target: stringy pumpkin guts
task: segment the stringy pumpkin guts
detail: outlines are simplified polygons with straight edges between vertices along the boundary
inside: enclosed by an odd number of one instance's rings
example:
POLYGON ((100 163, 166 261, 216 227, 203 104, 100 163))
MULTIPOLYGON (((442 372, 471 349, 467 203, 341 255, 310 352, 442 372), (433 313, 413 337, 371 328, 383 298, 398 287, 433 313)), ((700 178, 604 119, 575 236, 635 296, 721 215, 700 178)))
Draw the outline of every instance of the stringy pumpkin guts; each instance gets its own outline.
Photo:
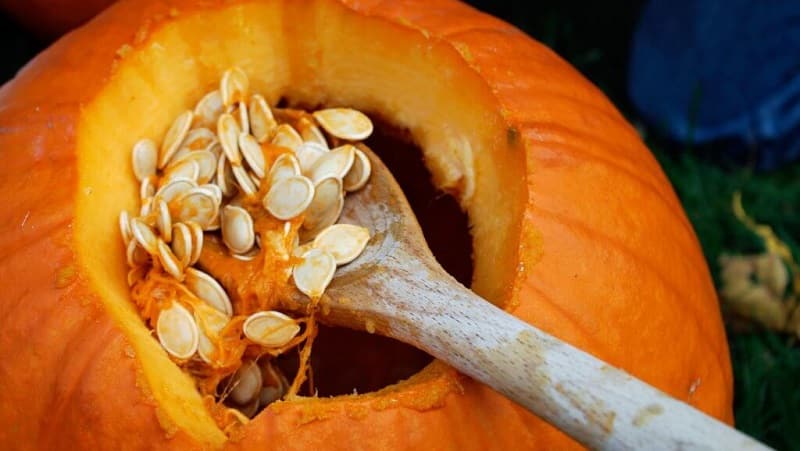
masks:
POLYGON ((144 137, 132 149, 132 173, 140 183, 140 209, 137 214, 121 211, 119 222, 129 267, 128 280, 132 299, 143 319, 173 361, 194 377, 198 388, 221 427, 228 428, 232 419, 246 421, 273 401, 296 395, 307 378, 311 345, 316 334, 315 311, 318 300, 334 276, 337 266, 349 263, 362 252, 371 236, 366 227, 338 223, 346 193, 362 188, 368 181, 372 168, 360 142, 371 134, 374 126, 364 113, 345 108, 324 109, 310 114, 301 110, 271 109, 262 95, 250 93, 248 76, 235 67, 223 74, 219 89, 202 96, 194 109, 179 113, 160 143, 144 137), (245 292, 228 293, 222 283, 198 266, 203 254, 230 257, 253 273, 255 289, 245 292), (272 309, 296 289, 313 299, 306 317, 294 317, 272 309), (291 385, 274 364, 275 357, 292 349, 300 350, 300 367, 291 385))

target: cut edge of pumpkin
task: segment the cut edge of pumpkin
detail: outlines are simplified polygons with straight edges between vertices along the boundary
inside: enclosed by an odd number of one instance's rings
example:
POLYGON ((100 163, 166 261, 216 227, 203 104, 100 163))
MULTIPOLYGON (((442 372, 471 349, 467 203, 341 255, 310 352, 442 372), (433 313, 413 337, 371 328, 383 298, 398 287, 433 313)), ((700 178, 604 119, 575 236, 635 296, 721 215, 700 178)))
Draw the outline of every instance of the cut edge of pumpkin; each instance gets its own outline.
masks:
MULTIPOLYGON (((182 15, 150 32, 146 40, 129 49, 117 64, 115 71, 93 101, 84 107, 76 136, 80 176, 76 233, 78 255, 89 276, 90 283, 135 350, 149 391, 156 401, 160 421, 169 421, 201 442, 220 447, 228 439, 207 411, 190 377, 182 372, 167 356, 144 325, 130 301, 125 278, 124 250, 118 236, 116 212, 134 209, 137 189, 130 173, 130 148, 141 137, 161 138, 174 115, 191 106, 214 84, 225 69, 234 65, 242 66, 251 78, 255 90, 263 93, 271 105, 281 98, 308 105, 350 106, 379 116, 408 131, 421 148, 438 187, 457 196, 470 218, 475 249, 474 289, 488 299, 498 303, 507 302, 517 278, 516 257, 526 184, 502 182, 525 179, 524 153, 508 147, 507 130, 487 86, 453 47, 402 24, 360 15, 335 2, 319 0, 312 7, 284 2, 240 4, 182 15), (356 26, 360 33, 347 33, 356 26), (216 33, 228 35, 208 39, 216 33)), ((281 403, 276 412, 296 406, 307 410, 327 411, 331 400, 306 398, 281 403)), ((345 403, 372 399, 377 410, 380 391, 360 395, 334 398, 345 403)), ((384 389, 400 390, 417 376, 384 389)))

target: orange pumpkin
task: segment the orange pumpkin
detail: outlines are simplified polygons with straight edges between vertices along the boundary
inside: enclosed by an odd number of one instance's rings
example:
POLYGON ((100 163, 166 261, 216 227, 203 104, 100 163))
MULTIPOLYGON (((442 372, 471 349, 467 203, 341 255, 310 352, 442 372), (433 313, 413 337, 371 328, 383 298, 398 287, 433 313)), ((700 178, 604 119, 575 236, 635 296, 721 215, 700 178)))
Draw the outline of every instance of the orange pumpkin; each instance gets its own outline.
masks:
POLYGON ((0 0, 0 8, 6 11, 27 28, 33 31, 38 35, 45 38, 53 38, 59 36, 91 19, 96 14, 116 0, 0 0))
POLYGON ((371 393, 275 403, 243 427, 224 434, 204 408, 190 378, 172 363, 141 321, 129 300, 116 214, 136 203, 136 185, 130 174, 130 148, 139 137, 164 133, 174 115, 193 104, 231 65, 241 66, 272 105, 280 99, 307 105, 347 105, 369 112, 406 131, 422 149, 436 186, 456 196, 470 220, 474 251, 473 290, 514 314, 724 421, 731 422, 732 383, 728 351, 714 289, 694 233, 666 177, 632 128, 600 92, 551 51, 505 23, 451 0, 312 0, 300 2, 287 0, 131 0, 118 3, 44 52, 0 90, 0 190, 6 203, 0 215, 0 386, 0 448, 158 449, 163 448, 279 447, 288 448, 564 449, 578 446, 559 431, 485 387, 435 361, 410 379, 371 393))

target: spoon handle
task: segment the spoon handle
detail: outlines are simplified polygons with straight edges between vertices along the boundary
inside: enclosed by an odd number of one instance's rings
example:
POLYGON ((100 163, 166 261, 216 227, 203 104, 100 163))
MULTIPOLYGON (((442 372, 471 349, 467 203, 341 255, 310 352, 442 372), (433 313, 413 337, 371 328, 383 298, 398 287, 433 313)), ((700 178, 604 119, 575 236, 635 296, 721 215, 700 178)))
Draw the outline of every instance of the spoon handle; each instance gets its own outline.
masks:
POLYGON ((594 449, 769 449, 758 442, 719 421, 578 349, 520 320, 479 297, 438 268, 408 267, 390 282, 394 293, 415 301, 396 305, 379 301, 370 315, 382 316, 380 323, 386 334, 410 343, 451 365, 463 373, 488 385, 544 419, 588 447, 594 449))

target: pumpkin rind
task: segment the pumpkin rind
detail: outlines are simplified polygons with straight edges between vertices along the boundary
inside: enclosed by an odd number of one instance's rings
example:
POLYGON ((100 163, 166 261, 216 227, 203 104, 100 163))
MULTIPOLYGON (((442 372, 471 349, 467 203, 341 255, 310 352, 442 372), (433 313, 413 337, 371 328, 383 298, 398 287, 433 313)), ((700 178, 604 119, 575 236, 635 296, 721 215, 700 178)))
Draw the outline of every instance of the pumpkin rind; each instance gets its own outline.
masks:
MULTIPOLYGON (((156 361, 122 325, 123 312, 110 311, 89 267, 95 263, 82 252, 89 219, 79 216, 87 201, 107 187, 83 186, 85 155, 77 153, 93 126, 88 122, 117 76, 137 62, 135 55, 173 24, 238 8, 279 12, 290 33, 312 28, 313 20, 325 20, 390 36, 458 74, 458 82, 474 88, 469 98, 487 108, 487 122, 504 131, 491 148, 473 150, 520 162, 521 177, 509 177, 509 224, 505 229, 515 244, 494 269, 489 258, 477 258, 473 287, 483 296, 510 309, 517 316, 625 370, 725 421, 731 422, 732 384, 728 352, 713 286, 693 232, 668 181, 635 132, 598 90, 550 51, 507 24, 449 0, 356 1, 320 0, 314 2, 146 0, 120 2, 40 55, 0 91, 0 187, 7 204, 0 216, 0 281, 5 289, 0 301, 0 424, 15 426, 0 429, 0 447, 52 448, 65 443, 78 448, 222 447, 225 436, 205 427, 200 417, 186 430, 175 418, 196 415, 176 384, 173 397, 163 398, 143 362, 156 361), (510 283, 497 284, 499 270, 510 283)), ((436 362, 409 381, 366 395, 276 403, 231 437, 231 447, 419 448, 446 449, 526 448, 559 449, 577 446, 564 435, 487 388, 436 362)), ((473 219, 475 239, 488 242, 492 229, 489 219, 475 220, 490 194, 470 186, 470 176, 449 178, 438 173, 438 185, 457 193, 473 219)), ((285 89, 298 98, 315 98, 328 80, 315 81, 301 62, 294 61, 290 76, 303 82, 285 89)), ((425 148, 431 165, 446 167, 453 159, 425 148)), ((204 61, 206 71, 218 76, 231 61, 204 61)), ((288 52, 304 53, 300 40, 288 43, 288 52)), ((116 212, 109 212, 108 230, 116 230, 116 212)))

